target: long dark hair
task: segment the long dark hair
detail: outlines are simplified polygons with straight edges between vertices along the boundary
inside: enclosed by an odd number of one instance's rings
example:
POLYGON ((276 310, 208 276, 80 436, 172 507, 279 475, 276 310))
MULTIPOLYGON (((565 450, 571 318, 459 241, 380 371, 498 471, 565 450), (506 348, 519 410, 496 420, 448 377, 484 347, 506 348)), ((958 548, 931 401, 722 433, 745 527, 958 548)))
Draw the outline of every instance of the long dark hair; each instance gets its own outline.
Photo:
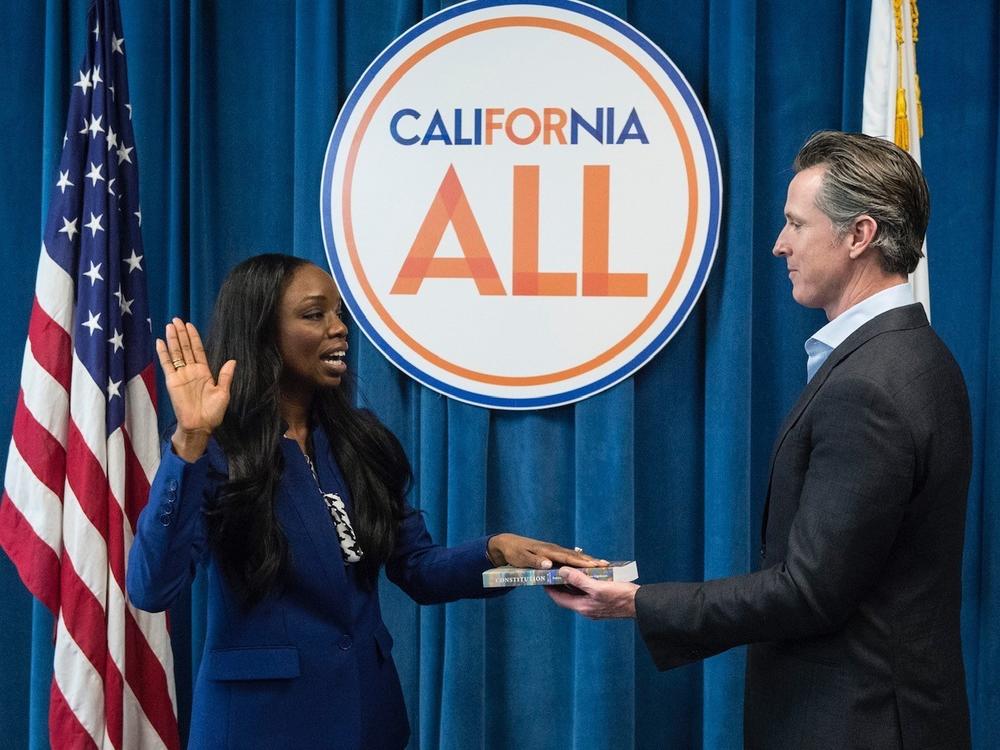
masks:
MULTIPOLYGON (((276 515, 276 491, 284 466, 281 448, 282 422, 279 410, 279 383, 283 365, 277 343, 278 311, 282 295, 294 272, 309 261, 281 254, 265 254, 248 259, 234 268, 223 282, 215 306, 207 348, 210 367, 215 374, 229 358, 237 361, 229 407, 215 435, 228 460, 229 476, 206 508, 209 540, 227 579, 246 604, 252 606, 280 586, 288 565, 288 543, 276 515)), ((364 555, 358 567, 364 581, 371 586, 392 551, 406 493, 412 480, 411 468, 399 442, 370 412, 355 409, 343 386, 317 391, 312 411, 329 436, 331 447, 354 501, 352 522, 364 555)))

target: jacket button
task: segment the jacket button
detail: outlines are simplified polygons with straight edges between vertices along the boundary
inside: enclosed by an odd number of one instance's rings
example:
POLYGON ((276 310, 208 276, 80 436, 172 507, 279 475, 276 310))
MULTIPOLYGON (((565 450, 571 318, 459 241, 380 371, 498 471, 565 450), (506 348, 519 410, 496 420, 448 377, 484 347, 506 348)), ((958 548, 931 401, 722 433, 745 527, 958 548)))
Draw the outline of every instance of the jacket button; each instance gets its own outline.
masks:
POLYGON ((350 635, 344 635, 338 642, 338 648, 343 651, 347 651, 351 649, 353 644, 352 639, 350 635))
POLYGON ((164 526, 169 526, 171 522, 170 514, 166 513, 161 513, 159 516, 160 523, 164 526))
POLYGON ((168 490, 175 493, 178 486, 177 480, 171 479, 168 483, 168 490))

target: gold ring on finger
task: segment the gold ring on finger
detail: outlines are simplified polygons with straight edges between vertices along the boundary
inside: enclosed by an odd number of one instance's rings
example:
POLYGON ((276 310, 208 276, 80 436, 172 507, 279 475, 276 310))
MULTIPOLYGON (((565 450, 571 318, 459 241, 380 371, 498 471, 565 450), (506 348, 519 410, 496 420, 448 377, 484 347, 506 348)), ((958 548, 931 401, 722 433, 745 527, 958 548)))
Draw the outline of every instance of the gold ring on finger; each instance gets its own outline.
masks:
POLYGON ((172 363, 176 370, 186 366, 186 362, 182 359, 176 359, 172 361, 172 363))

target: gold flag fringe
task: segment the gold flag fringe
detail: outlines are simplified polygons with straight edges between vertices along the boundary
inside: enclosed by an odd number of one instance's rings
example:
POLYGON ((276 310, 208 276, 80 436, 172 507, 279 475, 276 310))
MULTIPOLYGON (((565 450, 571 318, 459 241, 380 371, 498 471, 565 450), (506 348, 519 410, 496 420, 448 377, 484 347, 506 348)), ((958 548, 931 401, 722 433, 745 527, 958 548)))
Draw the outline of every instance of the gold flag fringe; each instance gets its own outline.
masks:
POLYGON ((895 31, 897 50, 897 83, 894 143, 904 150, 909 150, 909 129, 907 111, 906 91, 903 84, 904 66, 904 46, 902 0, 893 0, 893 8, 895 24, 895 31))
POLYGON ((911 17, 912 37, 914 45, 914 90, 916 102, 916 107, 918 130, 919 137, 922 138, 924 134, 923 116, 922 101, 919 77, 916 70, 916 45, 919 39, 919 13, 917 5, 917 0, 910 0, 911 17))

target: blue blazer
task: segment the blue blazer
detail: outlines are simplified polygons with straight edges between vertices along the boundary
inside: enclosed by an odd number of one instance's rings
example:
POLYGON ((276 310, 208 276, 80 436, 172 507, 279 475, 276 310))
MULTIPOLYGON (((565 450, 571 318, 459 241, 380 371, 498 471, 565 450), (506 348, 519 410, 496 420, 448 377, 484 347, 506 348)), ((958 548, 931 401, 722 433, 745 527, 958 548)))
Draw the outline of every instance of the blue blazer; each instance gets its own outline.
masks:
MULTIPOLYGON (((189 465, 167 448, 153 483, 148 504, 140 516, 127 570, 127 589, 133 605, 150 612, 170 607, 194 576, 198 564, 208 563, 208 620, 203 657, 194 690, 189 748, 328 748, 333 749, 402 748, 408 741, 409 727, 397 672, 391 654, 393 641, 382 620, 377 589, 366 590, 352 566, 345 565, 332 519, 307 463, 294 440, 281 439, 285 466, 277 492, 276 513, 289 544, 290 570, 283 588, 248 610, 239 603, 208 545, 202 507, 228 473, 225 457, 214 440, 201 459, 189 465)), ((449 549, 433 544, 420 514, 408 506, 386 572, 390 580, 421 604, 485 596, 480 573, 491 566, 486 551, 488 536, 449 549)), ((322 428, 313 429, 318 479, 325 492, 338 492, 351 514, 353 503, 322 428)))

